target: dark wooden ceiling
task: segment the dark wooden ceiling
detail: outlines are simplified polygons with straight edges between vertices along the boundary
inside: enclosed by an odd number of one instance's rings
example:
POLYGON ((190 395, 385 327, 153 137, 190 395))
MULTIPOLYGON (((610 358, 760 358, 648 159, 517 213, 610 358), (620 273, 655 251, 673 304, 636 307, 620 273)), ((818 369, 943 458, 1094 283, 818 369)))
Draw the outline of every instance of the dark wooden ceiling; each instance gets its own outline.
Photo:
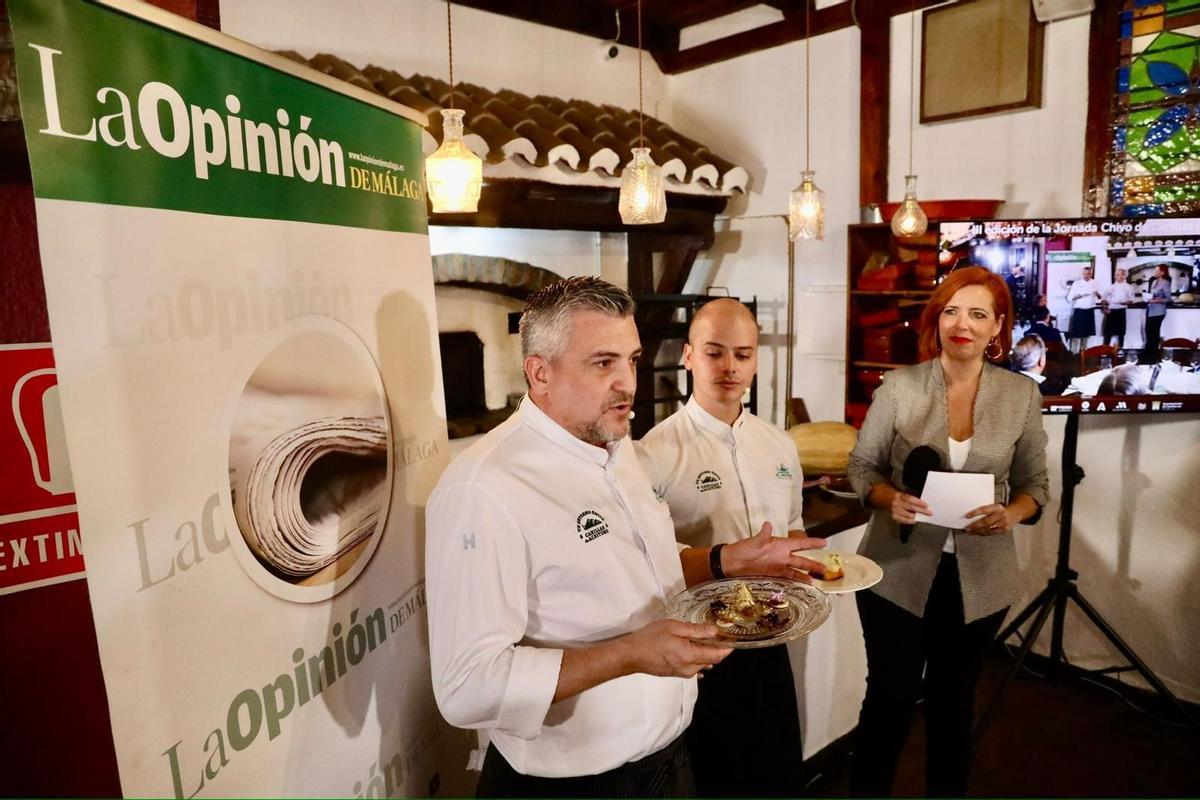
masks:
MULTIPOLYGON (((665 74, 676 74, 805 38, 806 4, 815 0, 642 0, 643 44, 665 74), (783 19, 684 49, 680 49, 680 31, 687 27, 725 17, 755 6, 765 6, 782 12, 783 19)), ((637 46, 636 0, 450 0, 455 4, 587 35, 600 40, 615 40, 626 46, 637 46), (617 13, 621 22, 618 36, 617 13)), ((845 0, 813 10, 807 22, 811 35, 816 36, 861 23, 866 19, 885 17, 944 2, 940 0, 845 0)))

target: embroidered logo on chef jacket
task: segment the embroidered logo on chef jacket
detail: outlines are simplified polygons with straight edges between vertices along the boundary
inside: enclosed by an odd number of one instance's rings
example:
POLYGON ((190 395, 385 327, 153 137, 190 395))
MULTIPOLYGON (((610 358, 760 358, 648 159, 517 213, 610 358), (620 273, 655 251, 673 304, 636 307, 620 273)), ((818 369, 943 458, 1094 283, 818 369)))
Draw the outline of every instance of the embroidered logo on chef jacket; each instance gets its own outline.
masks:
POLYGON ((789 479, 793 478, 793 474, 789 466, 784 463, 780 463, 777 468, 775 475, 781 479, 789 479))
POLYGON ((718 474, 710 470, 704 470, 697 475, 696 482, 697 490, 702 493, 722 488, 722 482, 718 474))
POLYGON ((586 543, 591 541, 609 532, 607 523, 601 514, 593 510, 586 510, 577 517, 577 531, 580 539, 586 543))

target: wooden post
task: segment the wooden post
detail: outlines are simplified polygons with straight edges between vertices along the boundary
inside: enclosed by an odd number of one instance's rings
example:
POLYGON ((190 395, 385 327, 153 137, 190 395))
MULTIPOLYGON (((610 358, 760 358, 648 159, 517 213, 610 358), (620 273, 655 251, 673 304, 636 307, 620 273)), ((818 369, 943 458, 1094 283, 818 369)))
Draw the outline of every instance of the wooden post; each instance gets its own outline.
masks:
POLYGON ((1090 22, 1088 69, 1088 98, 1081 208, 1084 215, 1112 213, 1117 210, 1109 209, 1108 196, 1101 196, 1095 206, 1090 200, 1091 191, 1103 192, 1107 191, 1107 175, 1112 136, 1115 79, 1120 57, 1118 38, 1119 12, 1110 3, 1098 3, 1091 15, 1090 22))
POLYGON ((886 201, 888 186, 888 164, 890 89, 890 31, 891 15, 879 0, 866 0, 858 5, 861 35, 860 48, 860 206, 886 201))

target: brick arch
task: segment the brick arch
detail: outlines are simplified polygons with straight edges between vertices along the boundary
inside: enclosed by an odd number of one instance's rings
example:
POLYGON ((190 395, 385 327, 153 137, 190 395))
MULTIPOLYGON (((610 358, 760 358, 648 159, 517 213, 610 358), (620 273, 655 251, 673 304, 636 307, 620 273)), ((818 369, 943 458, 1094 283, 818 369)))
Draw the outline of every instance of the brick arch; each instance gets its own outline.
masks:
POLYGON ((529 294, 561 279, 556 273, 533 265, 505 258, 453 253, 433 256, 432 261, 435 286, 455 286, 495 292, 521 300, 525 299, 529 294))

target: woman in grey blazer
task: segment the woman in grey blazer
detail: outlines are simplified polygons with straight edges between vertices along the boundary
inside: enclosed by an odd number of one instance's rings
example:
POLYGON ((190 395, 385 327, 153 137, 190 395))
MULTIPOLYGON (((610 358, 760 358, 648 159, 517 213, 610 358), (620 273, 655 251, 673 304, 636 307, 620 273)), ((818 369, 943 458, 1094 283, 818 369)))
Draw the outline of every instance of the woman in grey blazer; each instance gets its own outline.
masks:
POLYGON ((881 564, 885 576, 875 587, 856 596, 864 633, 868 665, 867 690, 857 730, 851 788, 853 795, 880 796, 890 794, 892 778, 918 700, 924 696, 927 727, 927 791, 930 796, 965 796, 970 755, 969 742, 974 691, 986 649, 997 632, 1016 593, 1017 564, 1012 529, 1017 523, 1033 521, 1047 501, 1046 440, 1041 418, 1041 396, 1034 381, 988 362, 1002 360, 1011 345, 1012 304, 1005 282, 984 268, 970 267, 953 271, 933 294, 919 321, 922 363, 889 371, 875 395, 850 459, 849 477, 857 493, 873 512, 859 552, 881 564), (995 502, 974 510, 966 530, 951 530, 919 522, 918 513, 930 513, 927 505, 903 489, 901 478, 905 461, 912 449, 924 445, 938 452, 944 469, 994 475, 995 502), (910 537, 901 535, 901 525, 913 525, 910 537))
POLYGON ((1159 346, 1161 339, 1161 330, 1167 311, 1167 306, 1171 298, 1171 285, 1169 269, 1165 264, 1160 264, 1156 267, 1154 276, 1150 283, 1150 296, 1147 302, 1146 313, 1146 331, 1145 340, 1146 360, 1152 363, 1157 360, 1159 346))

